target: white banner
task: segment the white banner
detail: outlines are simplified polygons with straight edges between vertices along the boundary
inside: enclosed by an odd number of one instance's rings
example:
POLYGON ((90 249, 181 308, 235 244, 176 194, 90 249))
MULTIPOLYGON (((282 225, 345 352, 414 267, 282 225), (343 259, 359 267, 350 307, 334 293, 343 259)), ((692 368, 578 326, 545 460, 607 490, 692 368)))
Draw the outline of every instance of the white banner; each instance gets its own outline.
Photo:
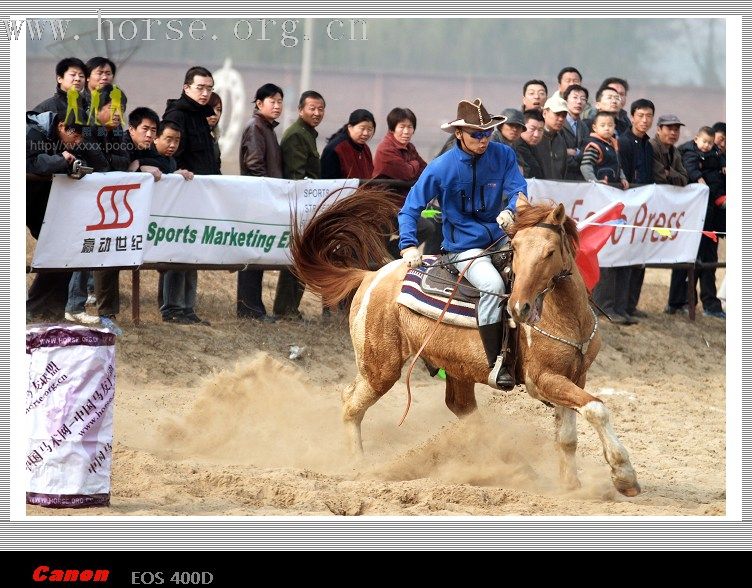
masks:
POLYGON ((290 210, 296 205, 301 225, 305 223, 324 197, 332 191, 343 188, 341 195, 347 195, 358 186, 358 180, 288 180, 242 176, 196 176, 190 182, 175 174, 165 174, 158 183, 149 174, 115 172, 104 174, 92 174, 78 181, 64 176, 55 176, 47 210, 32 264, 33 268, 72 268, 128 266, 160 262, 196 264, 253 264, 285 266, 289 264, 290 210))
POLYGON ((642 264, 695 262, 705 217, 709 191, 706 185, 692 184, 685 187, 655 184, 623 190, 598 183, 557 182, 544 180, 530 179, 528 183, 528 193, 532 202, 550 199, 564 204, 567 213, 577 223, 613 202, 621 202, 625 205, 622 217, 626 225, 633 225, 638 228, 616 228, 612 237, 598 254, 600 267, 615 267, 642 264), (687 229, 691 231, 672 231, 670 236, 661 236, 653 227, 687 229))
POLYGON ((154 180, 150 174, 115 172, 90 174, 79 180, 75 180, 63 175, 55 175, 53 181, 44 221, 32 262, 33 268, 76 268, 124 266, 138 266, 142 261, 154 180))
MULTIPOLYGON (((105 174, 93 174, 75 181, 65 176, 55 176, 43 226, 32 264, 33 268, 87 268, 140 265, 144 263, 230 264, 289 265, 290 209, 295 205, 303 225, 323 198, 332 191, 344 187, 341 195, 347 195, 358 186, 358 180, 288 180, 242 176, 196 176, 190 182, 175 174, 165 174, 158 183, 148 174, 114 172, 105 174)), ((650 185, 625 191, 597 183, 558 182, 528 179, 528 192, 532 201, 548 199, 564 203, 568 215, 578 222, 616 200, 625 203, 623 221, 638 228, 617 228, 612 238, 599 254, 600 266, 609 267, 648 263, 674 263, 695 261, 707 206, 708 188, 700 183, 681 188, 667 185, 650 185), (652 227, 691 229, 699 232, 673 231, 670 236, 659 235, 652 227)))

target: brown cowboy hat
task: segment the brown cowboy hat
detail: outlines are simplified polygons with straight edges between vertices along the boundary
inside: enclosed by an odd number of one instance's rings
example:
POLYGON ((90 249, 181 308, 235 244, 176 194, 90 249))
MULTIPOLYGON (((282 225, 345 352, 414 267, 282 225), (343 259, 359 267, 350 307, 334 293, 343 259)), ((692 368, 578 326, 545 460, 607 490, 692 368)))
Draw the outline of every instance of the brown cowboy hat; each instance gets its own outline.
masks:
POLYGON ((482 103, 481 99, 477 98, 472 102, 465 100, 460 101, 457 108, 457 116, 456 120, 442 124, 441 129, 452 134, 456 128, 464 127, 481 130, 493 128, 505 122, 507 118, 501 115, 490 115, 482 103))

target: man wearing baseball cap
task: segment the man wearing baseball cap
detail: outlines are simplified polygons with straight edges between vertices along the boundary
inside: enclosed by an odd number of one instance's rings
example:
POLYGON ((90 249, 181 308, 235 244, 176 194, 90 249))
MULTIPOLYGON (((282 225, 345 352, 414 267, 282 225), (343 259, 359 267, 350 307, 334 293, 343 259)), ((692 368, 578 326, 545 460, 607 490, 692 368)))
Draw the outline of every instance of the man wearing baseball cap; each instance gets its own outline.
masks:
POLYGON ((514 149, 513 145, 519 139, 521 134, 526 130, 525 120, 522 112, 513 108, 507 108, 500 114, 507 119, 494 131, 491 141, 496 141, 501 142, 514 149))
MULTIPOLYGON (((653 151, 653 169, 654 181, 658 184, 668 184, 678 186, 686 186, 689 181, 689 176, 683 164, 681 155, 676 146, 680 133, 680 127, 684 125, 676 114, 665 114, 658 117, 656 134, 650 141, 653 151)), ((687 297, 687 271, 673 269, 671 275, 671 282, 669 290, 669 302, 664 311, 668 314, 687 313, 686 301, 687 297)))
POLYGON ((565 178, 567 161, 567 146, 562 131, 568 111, 567 103, 562 98, 553 96, 544 103, 543 114, 545 124, 543 137, 535 149, 543 165, 544 178, 551 180, 560 180, 565 178))
POLYGON ((514 343, 515 337, 504 337, 500 298, 505 292, 504 282, 488 256, 480 256, 491 246, 497 247, 507 240, 506 231, 513 225, 518 195, 527 193, 527 185, 519 170, 514 152, 508 145, 490 141, 495 128, 507 120, 503 115, 490 115, 479 98, 473 101, 463 100, 458 104, 456 119, 442 125, 441 129, 454 135, 455 146, 430 162, 408 194, 398 217, 401 255, 410 268, 421 266, 422 256, 417 247, 417 223, 421 213, 432 199, 437 198, 442 211, 443 250, 449 253, 449 261, 481 292, 477 308, 479 330, 490 369, 488 384, 494 388, 508 390, 515 386, 515 378, 507 366, 514 353, 505 353, 514 343))
POLYGON ((659 184, 669 184, 679 186, 686 186, 689 180, 688 175, 682 161, 681 155, 676 147, 680 133, 680 127, 684 125, 676 114, 665 114, 658 117, 656 135, 649 141, 653 148, 653 170, 655 182, 659 184))

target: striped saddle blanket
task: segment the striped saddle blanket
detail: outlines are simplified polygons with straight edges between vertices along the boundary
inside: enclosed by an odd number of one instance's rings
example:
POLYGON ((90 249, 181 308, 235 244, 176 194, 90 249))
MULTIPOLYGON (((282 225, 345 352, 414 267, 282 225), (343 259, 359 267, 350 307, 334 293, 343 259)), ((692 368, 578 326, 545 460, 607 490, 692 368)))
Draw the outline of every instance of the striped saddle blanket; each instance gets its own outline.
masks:
MULTIPOLYGON (((457 276, 440 267, 431 268, 438 258, 434 256, 423 256, 424 266, 408 270, 403 282, 400 293, 396 302, 420 314, 433 319, 438 319, 447 303, 449 297, 453 291, 457 276)), ((476 307, 478 296, 464 277, 441 322, 460 327, 477 328, 476 307)))

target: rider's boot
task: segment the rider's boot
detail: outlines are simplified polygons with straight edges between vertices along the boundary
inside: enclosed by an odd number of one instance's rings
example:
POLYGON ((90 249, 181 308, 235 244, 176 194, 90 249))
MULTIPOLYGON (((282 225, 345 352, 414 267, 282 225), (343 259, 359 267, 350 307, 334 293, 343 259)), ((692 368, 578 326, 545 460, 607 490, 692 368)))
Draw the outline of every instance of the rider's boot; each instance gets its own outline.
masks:
POLYGON ((505 364, 504 357, 502 353, 502 342, 503 338, 502 333, 503 323, 499 322, 492 324, 479 326, 479 331, 487 358, 490 371, 487 383, 491 387, 502 390, 511 390, 515 385, 514 377, 510 373, 505 364))

